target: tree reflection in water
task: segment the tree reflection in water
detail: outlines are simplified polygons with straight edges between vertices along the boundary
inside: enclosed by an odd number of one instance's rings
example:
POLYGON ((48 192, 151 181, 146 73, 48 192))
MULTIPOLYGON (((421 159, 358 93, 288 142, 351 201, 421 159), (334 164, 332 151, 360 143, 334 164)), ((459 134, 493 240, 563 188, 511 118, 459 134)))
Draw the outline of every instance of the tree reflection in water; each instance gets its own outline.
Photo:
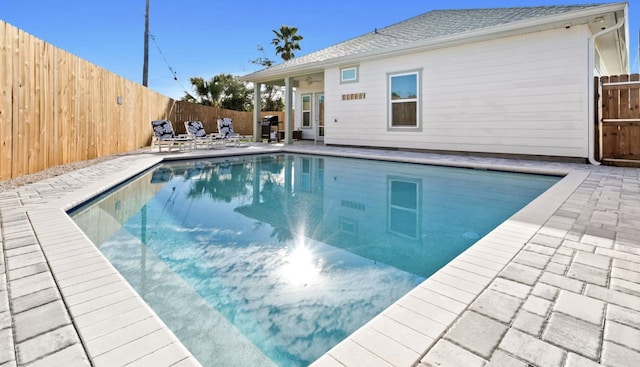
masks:
MULTIPOLYGON (((246 195, 250 192, 252 177, 251 169, 252 163, 248 162, 242 164, 227 161, 220 163, 205 167, 199 175, 191 178, 191 187, 187 195, 188 199, 196 199, 204 197, 208 197, 216 201, 231 202, 233 198, 246 195)), ((184 176, 186 180, 189 177, 184 176)))
MULTIPOLYGON (((281 243, 292 239, 293 235, 288 221, 273 217, 273 212, 284 213, 283 209, 291 190, 285 187, 284 172, 286 160, 285 156, 255 157, 244 162, 240 162, 227 160, 223 162, 208 164, 201 164, 192 168, 177 170, 173 170, 173 177, 181 177, 185 180, 190 180, 190 188, 186 196, 189 200, 208 197, 214 200, 229 203, 235 198, 250 195, 254 196, 254 211, 262 212, 260 203, 270 203, 272 209, 260 215, 262 219, 271 218, 265 221, 273 226, 271 237, 276 239, 281 243), (273 210, 273 203, 280 207, 273 210)), ((255 226, 261 226, 264 221, 260 220, 255 226)))

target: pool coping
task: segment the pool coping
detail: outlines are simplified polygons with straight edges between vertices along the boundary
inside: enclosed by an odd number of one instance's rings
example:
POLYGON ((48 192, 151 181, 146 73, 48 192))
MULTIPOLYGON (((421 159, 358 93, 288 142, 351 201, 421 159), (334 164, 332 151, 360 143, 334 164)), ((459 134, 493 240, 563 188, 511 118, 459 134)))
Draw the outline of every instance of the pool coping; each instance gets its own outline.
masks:
MULTIPOLYGON (((583 165, 540 163, 530 165, 514 160, 479 159, 413 152, 389 152, 381 150, 316 146, 261 146, 171 154, 143 154, 127 157, 126 168, 118 167, 81 188, 69 191, 49 201, 35 202, 24 210, 49 269, 53 281, 70 319, 65 336, 73 339, 73 332, 77 333, 79 341, 71 342, 58 350, 44 351, 42 355, 22 362, 39 362, 65 357, 60 351, 83 350, 93 365, 162 365, 199 366, 197 361, 67 215, 66 211, 130 179, 140 173, 164 161, 252 154, 283 153, 312 154, 407 162, 424 164, 499 170, 564 176, 558 183, 526 206, 444 267, 316 361, 312 366, 355 366, 359 365, 414 366, 429 359, 433 351, 442 349, 444 336, 485 290, 510 286, 497 281, 499 274, 540 230, 544 224, 589 176, 589 169, 583 165)), ((11 256, 6 256, 8 290, 11 291, 11 256)), ((45 331, 26 340, 44 342, 45 331)), ((22 358, 20 338, 17 342, 18 359, 22 358)), ((14 322, 16 330, 21 326, 14 322)))

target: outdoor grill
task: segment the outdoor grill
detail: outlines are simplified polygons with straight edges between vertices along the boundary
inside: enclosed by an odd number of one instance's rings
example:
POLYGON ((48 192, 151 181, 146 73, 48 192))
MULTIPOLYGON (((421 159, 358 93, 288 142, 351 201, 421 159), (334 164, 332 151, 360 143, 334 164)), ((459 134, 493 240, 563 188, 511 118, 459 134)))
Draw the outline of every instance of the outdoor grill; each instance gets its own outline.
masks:
POLYGON ((262 129, 261 139, 269 139, 267 141, 278 140, 278 128, 279 120, 278 116, 274 115, 268 115, 263 118, 261 123, 262 129))

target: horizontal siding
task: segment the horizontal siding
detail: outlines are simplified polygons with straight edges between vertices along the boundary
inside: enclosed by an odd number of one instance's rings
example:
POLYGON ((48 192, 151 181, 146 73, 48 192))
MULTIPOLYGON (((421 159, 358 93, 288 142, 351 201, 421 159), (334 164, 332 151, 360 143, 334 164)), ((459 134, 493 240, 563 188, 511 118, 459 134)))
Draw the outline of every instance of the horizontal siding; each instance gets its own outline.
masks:
POLYGON ((326 122, 325 141, 330 144, 340 144, 447 150, 581 157, 587 157, 588 116, 587 43, 587 28, 574 27, 567 29, 541 32, 437 50, 360 64, 359 83, 339 84, 339 68, 325 70, 326 122), (387 132, 386 73, 422 68, 422 132, 387 132), (366 93, 366 99, 342 101, 341 94, 366 93))

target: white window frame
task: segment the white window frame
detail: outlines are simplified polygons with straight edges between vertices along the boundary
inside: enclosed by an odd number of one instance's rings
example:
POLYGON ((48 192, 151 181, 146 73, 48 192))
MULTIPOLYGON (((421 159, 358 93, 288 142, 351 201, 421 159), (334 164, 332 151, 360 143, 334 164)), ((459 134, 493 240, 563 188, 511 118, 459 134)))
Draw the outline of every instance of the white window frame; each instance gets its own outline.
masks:
POLYGON ((387 121, 387 131, 422 131, 422 105, 421 101, 422 87, 422 68, 418 69, 399 72, 387 73, 387 121), (416 97, 412 98, 397 100, 392 100, 392 79, 395 77, 405 76, 408 75, 416 75, 416 97), (409 102, 416 102, 416 124, 407 126, 393 126, 393 104, 398 103, 406 103, 409 102))
POLYGON ((357 236, 359 227, 358 221, 352 218, 341 216, 339 216, 339 231, 342 233, 352 236, 357 236))
POLYGON ((340 83, 342 84, 353 83, 357 83, 359 80, 359 67, 357 66, 348 66, 350 67, 346 67, 340 68, 340 83), (354 73, 354 78, 345 78, 345 72, 351 71, 352 69, 354 73))
POLYGON ((313 94, 302 94, 301 97, 301 120, 300 125, 302 129, 312 129, 313 127, 313 94), (305 104, 304 100, 307 96, 309 99, 309 109, 304 109, 305 104), (305 125, 304 116, 305 112, 309 114, 308 125, 305 125))
POLYGON ((387 230, 391 233, 405 238, 417 240, 421 238, 422 232, 421 224, 422 220, 422 181, 419 179, 393 176, 389 176, 387 179, 387 230), (392 187, 394 182, 399 182, 414 185, 415 189, 415 204, 411 207, 407 207, 393 204, 393 196, 392 187), (402 212, 414 218, 414 232, 410 234, 405 232, 405 233, 394 230, 394 222, 393 211, 402 212))

